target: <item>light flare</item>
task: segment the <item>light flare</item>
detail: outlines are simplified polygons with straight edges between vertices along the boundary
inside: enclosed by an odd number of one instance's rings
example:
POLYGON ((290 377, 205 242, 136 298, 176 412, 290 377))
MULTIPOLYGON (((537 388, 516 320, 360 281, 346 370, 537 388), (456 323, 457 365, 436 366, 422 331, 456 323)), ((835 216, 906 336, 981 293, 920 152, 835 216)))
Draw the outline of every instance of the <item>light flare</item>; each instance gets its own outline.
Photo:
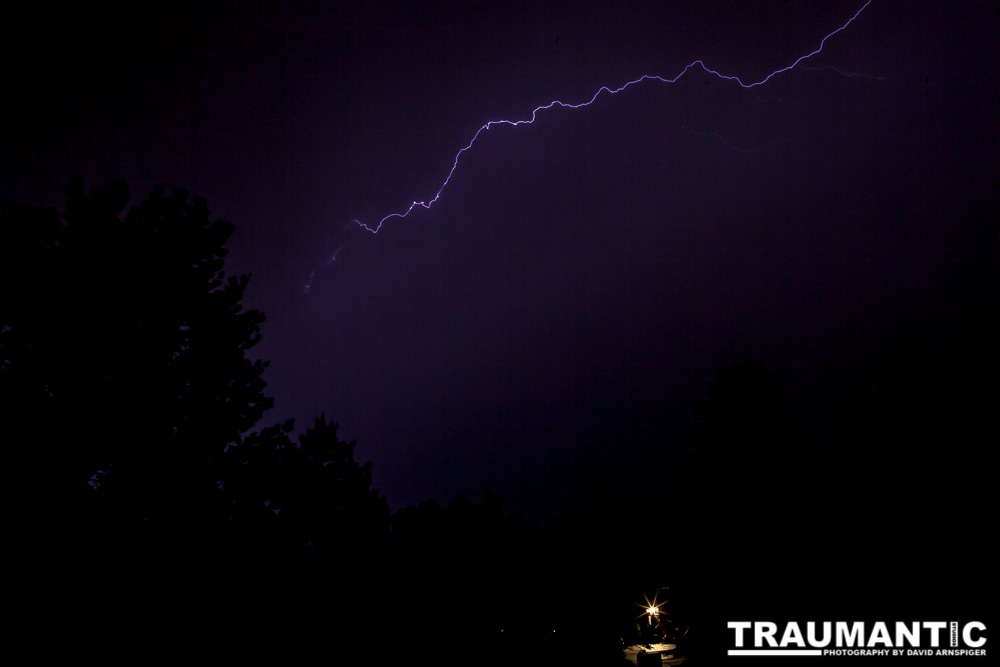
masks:
POLYGON ((635 621, 646 615, 649 625, 653 625, 654 621, 658 619, 660 615, 662 607, 667 604, 670 600, 666 600, 662 602, 658 602, 658 592, 656 592, 652 601, 644 594, 644 603, 635 603, 635 605, 643 609, 642 613, 635 617, 635 621))

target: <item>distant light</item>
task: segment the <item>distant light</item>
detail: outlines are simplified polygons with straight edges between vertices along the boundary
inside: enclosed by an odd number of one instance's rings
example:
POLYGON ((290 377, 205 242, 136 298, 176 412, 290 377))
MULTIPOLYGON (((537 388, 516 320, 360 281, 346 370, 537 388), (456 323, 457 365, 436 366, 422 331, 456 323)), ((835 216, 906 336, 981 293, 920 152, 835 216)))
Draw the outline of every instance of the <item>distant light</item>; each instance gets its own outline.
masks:
POLYGON ((670 600, 666 600, 662 602, 659 601, 656 594, 652 600, 645 596, 645 607, 640 603, 635 603, 637 607, 643 610, 641 614, 634 619, 637 620, 643 616, 647 618, 649 625, 652 626, 654 618, 657 619, 657 624, 659 621, 660 609, 670 600))

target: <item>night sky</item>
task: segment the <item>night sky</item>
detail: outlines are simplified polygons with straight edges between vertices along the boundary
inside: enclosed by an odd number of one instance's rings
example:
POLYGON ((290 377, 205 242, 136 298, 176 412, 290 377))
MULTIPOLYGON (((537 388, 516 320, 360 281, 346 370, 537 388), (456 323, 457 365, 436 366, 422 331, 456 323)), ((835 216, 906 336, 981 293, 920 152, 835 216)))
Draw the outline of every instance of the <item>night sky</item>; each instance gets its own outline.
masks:
POLYGON ((359 228, 435 195, 458 152, 487 120, 527 120, 534 108, 556 99, 575 104, 648 73, 672 79, 694 60, 750 83, 794 62, 857 12, 863 1, 761 2, 461 3, 192 3, 71 9, 34 3, 24 21, 4 25, 5 116, 0 200, 61 207, 73 176, 98 185, 123 177, 137 203, 158 183, 206 197, 215 216, 234 222, 226 273, 252 273, 245 304, 268 315, 255 356, 271 362, 265 377, 275 402, 266 424, 293 417, 303 429, 322 411, 357 443, 356 458, 373 461, 374 483, 394 509, 430 499, 479 498, 491 486, 514 508, 544 514, 607 484, 652 485, 669 476, 672 457, 692 431, 692 406, 719 367, 754 358, 776 374, 816 439, 830 438, 862 408, 876 361, 893 335, 910 334, 944 345, 963 345, 969 319, 996 292, 998 245, 998 13, 991 2, 872 2, 848 28, 829 39, 821 53, 752 90, 694 68, 673 85, 646 81, 585 108, 544 110, 533 125, 494 128, 478 137, 433 208, 387 221, 377 236, 359 228))

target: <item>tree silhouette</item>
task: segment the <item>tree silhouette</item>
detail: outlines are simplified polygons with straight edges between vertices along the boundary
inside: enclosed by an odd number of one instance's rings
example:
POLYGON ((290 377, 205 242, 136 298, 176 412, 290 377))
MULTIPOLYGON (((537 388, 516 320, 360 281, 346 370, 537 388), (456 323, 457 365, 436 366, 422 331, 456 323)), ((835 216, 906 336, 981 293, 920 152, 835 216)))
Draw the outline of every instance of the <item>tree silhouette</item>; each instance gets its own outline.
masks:
POLYGON ((371 463, 359 464, 352 458, 356 443, 341 441, 338 436, 338 424, 330 422, 321 414, 295 445, 288 437, 293 422, 273 426, 248 436, 240 444, 230 447, 221 459, 218 474, 223 486, 215 512, 217 520, 238 526, 254 540, 264 535, 277 540, 279 548, 291 556, 309 551, 335 557, 347 544, 353 552, 371 552, 384 543, 389 531, 389 511, 385 498, 372 488, 371 463))
POLYGON ((775 496, 791 491, 793 481, 803 473, 808 452, 806 435, 786 394, 775 376, 758 362, 742 362, 717 371, 703 398, 695 404, 696 431, 694 437, 696 469, 700 485, 716 500, 727 506, 740 495, 746 500, 773 500, 775 496))
POLYGON ((287 611, 278 620, 262 612, 270 606, 301 608, 301 596, 339 590, 341 617, 364 616, 350 606, 365 575, 309 580, 335 565, 342 571, 373 553, 388 533, 389 512, 384 499, 371 486, 371 466, 353 461, 354 444, 337 438, 337 425, 322 417, 293 444, 292 421, 253 431, 273 401, 264 394, 264 363, 247 356, 259 340, 263 313, 241 307, 249 276, 225 276, 223 247, 234 228, 230 223, 212 220, 205 200, 156 188, 145 202, 127 209, 129 198, 124 182, 85 191, 80 183, 72 185, 64 212, 13 203, 0 214, 0 406, 5 442, 21 442, 8 450, 9 470, 16 471, 14 495, 25 511, 14 518, 34 561, 46 567, 46 581, 63 600, 71 600, 77 630, 101 622, 94 605, 108 602, 107 581, 124 581, 135 597, 131 613, 142 622, 137 641, 158 642, 167 633, 237 633, 253 645, 307 619, 287 611), (269 618, 267 633, 258 632, 263 618, 269 618))
MULTIPOLYGON (((693 435, 693 505, 680 530, 691 547, 686 550, 684 570, 698 593, 692 624, 704 629, 726 627, 718 624, 716 599, 725 601, 731 613, 763 613, 769 601, 790 592, 784 587, 797 580, 795 574, 816 561, 805 551, 814 548, 808 515, 814 508, 817 494, 809 487, 814 477, 815 451, 778 379, 759 362, 738 362, 717 371, 703 398, 695 406, 696 431, 693 435), (746 601, 746 609, 733 609, 733 599, 746 601)), ((707 650, 714 640, 699 633, 692 651, 707 650)))
POLYGON ((95 486, 108 493, 114 461, 126 461, 132 520, 157 528, 168 522, 189 521, 200 512, 215 482, 208 473, 214 459, 255 425, 273 401, 264 395, 263 362, 247 359, 247 353, 258 341, 263 314, 240 307, 249 276, 224 278, 224 245, 234 226, 210 220, 206 202, 180 191, 168 197, 157 187, 146 202, 123 213, 128 201, 127 187, 120 182, 85 193, 79 182, 71 188, 64 214, 21 206, 8 207, 0 224, 4 257, 2 330, 3 375, 0 383, 5 411, 32 426, 35 444, 29 456, 43 462, 59 503, 75 503, 95 486))

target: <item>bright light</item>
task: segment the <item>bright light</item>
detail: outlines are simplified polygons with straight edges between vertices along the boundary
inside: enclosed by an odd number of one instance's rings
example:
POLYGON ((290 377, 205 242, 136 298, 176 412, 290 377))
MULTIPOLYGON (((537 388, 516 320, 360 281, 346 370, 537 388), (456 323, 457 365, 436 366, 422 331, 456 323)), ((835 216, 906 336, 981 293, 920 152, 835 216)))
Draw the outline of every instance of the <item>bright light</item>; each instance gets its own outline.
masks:
POLYGON ((669 600, 661 602, 658 601, 658 592, 652 600, 645 596, 645 605, 637 603, 635 605, 643 609, 643 613, 636 617, 636 620, 645 614, 650 625, 653 625, 653 620, 656 619, 658 623, 661 609, 669 600))

